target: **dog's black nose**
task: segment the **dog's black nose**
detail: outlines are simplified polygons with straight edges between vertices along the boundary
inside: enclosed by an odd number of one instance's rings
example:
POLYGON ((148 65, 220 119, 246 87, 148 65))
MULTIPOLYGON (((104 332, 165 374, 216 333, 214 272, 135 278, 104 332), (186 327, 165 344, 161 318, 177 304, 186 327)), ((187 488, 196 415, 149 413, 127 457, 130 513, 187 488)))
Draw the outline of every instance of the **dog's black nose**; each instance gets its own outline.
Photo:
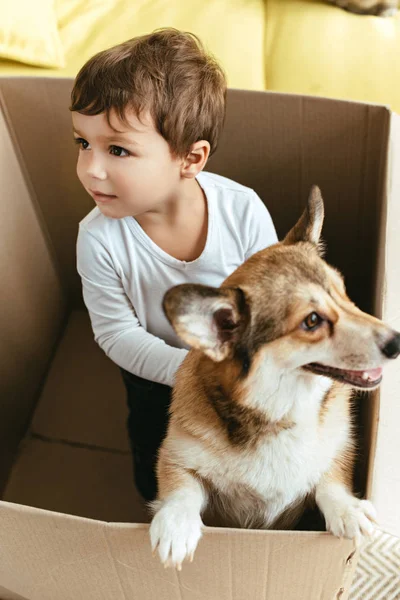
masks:
POLYGON ((400 353, 400 333, 396 333, 381 349, 382 352, 387 358, 394 359, 398 357, 400 353))

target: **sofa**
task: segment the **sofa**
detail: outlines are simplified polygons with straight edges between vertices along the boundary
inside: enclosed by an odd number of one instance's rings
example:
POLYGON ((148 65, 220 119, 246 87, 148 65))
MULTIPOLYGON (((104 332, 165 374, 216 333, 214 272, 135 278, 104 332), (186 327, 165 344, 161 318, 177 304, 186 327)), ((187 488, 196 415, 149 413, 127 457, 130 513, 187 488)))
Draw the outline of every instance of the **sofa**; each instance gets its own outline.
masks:
POLYGON ((25 1, 3 6, 9 17, 0 23, 0 75, 19 75, 60 77, 75 76, 81 65, 96 52, 130 38, 164 26, 170 26, 191 31, 199 36, 220 61, 227 72, 229 87, 312 95, 385 104, 400 113, 400 15, 386 18, 350 14, 324 0, 205 0, 196 4, 182 0, 167 2, 163 0, 102 0, 39 0, 35 2, 25 1))

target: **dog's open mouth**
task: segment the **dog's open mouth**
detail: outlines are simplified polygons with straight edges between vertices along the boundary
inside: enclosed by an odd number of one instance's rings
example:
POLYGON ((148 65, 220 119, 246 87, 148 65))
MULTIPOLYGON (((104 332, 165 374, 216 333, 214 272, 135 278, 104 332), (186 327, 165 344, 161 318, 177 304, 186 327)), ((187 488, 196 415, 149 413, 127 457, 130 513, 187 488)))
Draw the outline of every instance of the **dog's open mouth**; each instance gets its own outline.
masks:
POLYGON ((351 385, 360 388, 368 389, 376 387, 382 380, 382 367, 361 371, 340 369, 317 363, 311 363, 302 367, 316 374, 324 375, 331 378, 351 385))

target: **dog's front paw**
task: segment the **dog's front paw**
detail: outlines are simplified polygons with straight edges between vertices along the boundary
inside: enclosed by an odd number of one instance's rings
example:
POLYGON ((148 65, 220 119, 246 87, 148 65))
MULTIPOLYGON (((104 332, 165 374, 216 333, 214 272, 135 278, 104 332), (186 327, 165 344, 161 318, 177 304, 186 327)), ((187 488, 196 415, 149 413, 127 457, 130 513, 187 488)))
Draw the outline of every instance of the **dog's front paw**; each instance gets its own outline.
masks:
POLYGON ((358 545, 363 535, 370 536, 375 531, 376 511, 372 504, 366 500, 360 500, 354 497, 350 496, 345 500, 332 499, 332 503, 329 506, 325 506, 324 515, 326 523, 326 529, 338 537, 344 537, 354 539, 358 545))
POLYGON ((150 529, 151 546, 154 554, 157 549, 161 560, 165 567, 172 566, 181 571, 182 562, 186 559, 192 561, 195 550, 202 534, 202 521, 200 515, 190 508, 174 505, 165 504, 157 513, 154 517, 151 524, 150 529))

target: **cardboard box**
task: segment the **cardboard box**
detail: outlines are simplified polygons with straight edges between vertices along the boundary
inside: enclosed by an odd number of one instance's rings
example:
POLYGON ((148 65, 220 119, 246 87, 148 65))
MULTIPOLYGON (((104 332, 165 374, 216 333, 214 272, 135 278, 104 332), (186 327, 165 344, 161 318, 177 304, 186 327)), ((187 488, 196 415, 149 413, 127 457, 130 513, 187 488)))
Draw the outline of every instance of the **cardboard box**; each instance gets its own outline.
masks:
MULTIPOLYGON (((78 222, 94 206, 75 176, 76 153, 68 108, 71 80, 7 78, 0 80, 0 179, 1 183, 0 224, 1 309, 0 314, 0 441, 2 500, 0 504, 0 595, 3 600, 317 600, 347 599, 357 555, 351 540, 339 540, 323 531, 255 531, 207 527, 192 564, 185 564, 182 573, 165 569, 151 556, 146 513, 133 488, 129 448, 125 428, 126 411, 123 386, 117 369, 95 344, 80 293, 80 283, 75 268, 75 245, 78 222)), ((374 312, 399 330, 400 252, 400 119, 386 107, 297 96, 229 90, 226 127, 218 150, 207 168, 253 187, 267 204, 281 237, 293 224, 303 209, 311 184, 321 186, 326 206, 324 237, 328 245, 328 260, 344 271, 350 296, 365 310, 374 312)), ((398 465, 400 405, 396 398, 400 381, 399 365, 388 366, 380 392, 359 398, 357 415, 360 449, 355 485, 358 491, 375 501, 383 528, 400 536, 400 470, 398 465)))

